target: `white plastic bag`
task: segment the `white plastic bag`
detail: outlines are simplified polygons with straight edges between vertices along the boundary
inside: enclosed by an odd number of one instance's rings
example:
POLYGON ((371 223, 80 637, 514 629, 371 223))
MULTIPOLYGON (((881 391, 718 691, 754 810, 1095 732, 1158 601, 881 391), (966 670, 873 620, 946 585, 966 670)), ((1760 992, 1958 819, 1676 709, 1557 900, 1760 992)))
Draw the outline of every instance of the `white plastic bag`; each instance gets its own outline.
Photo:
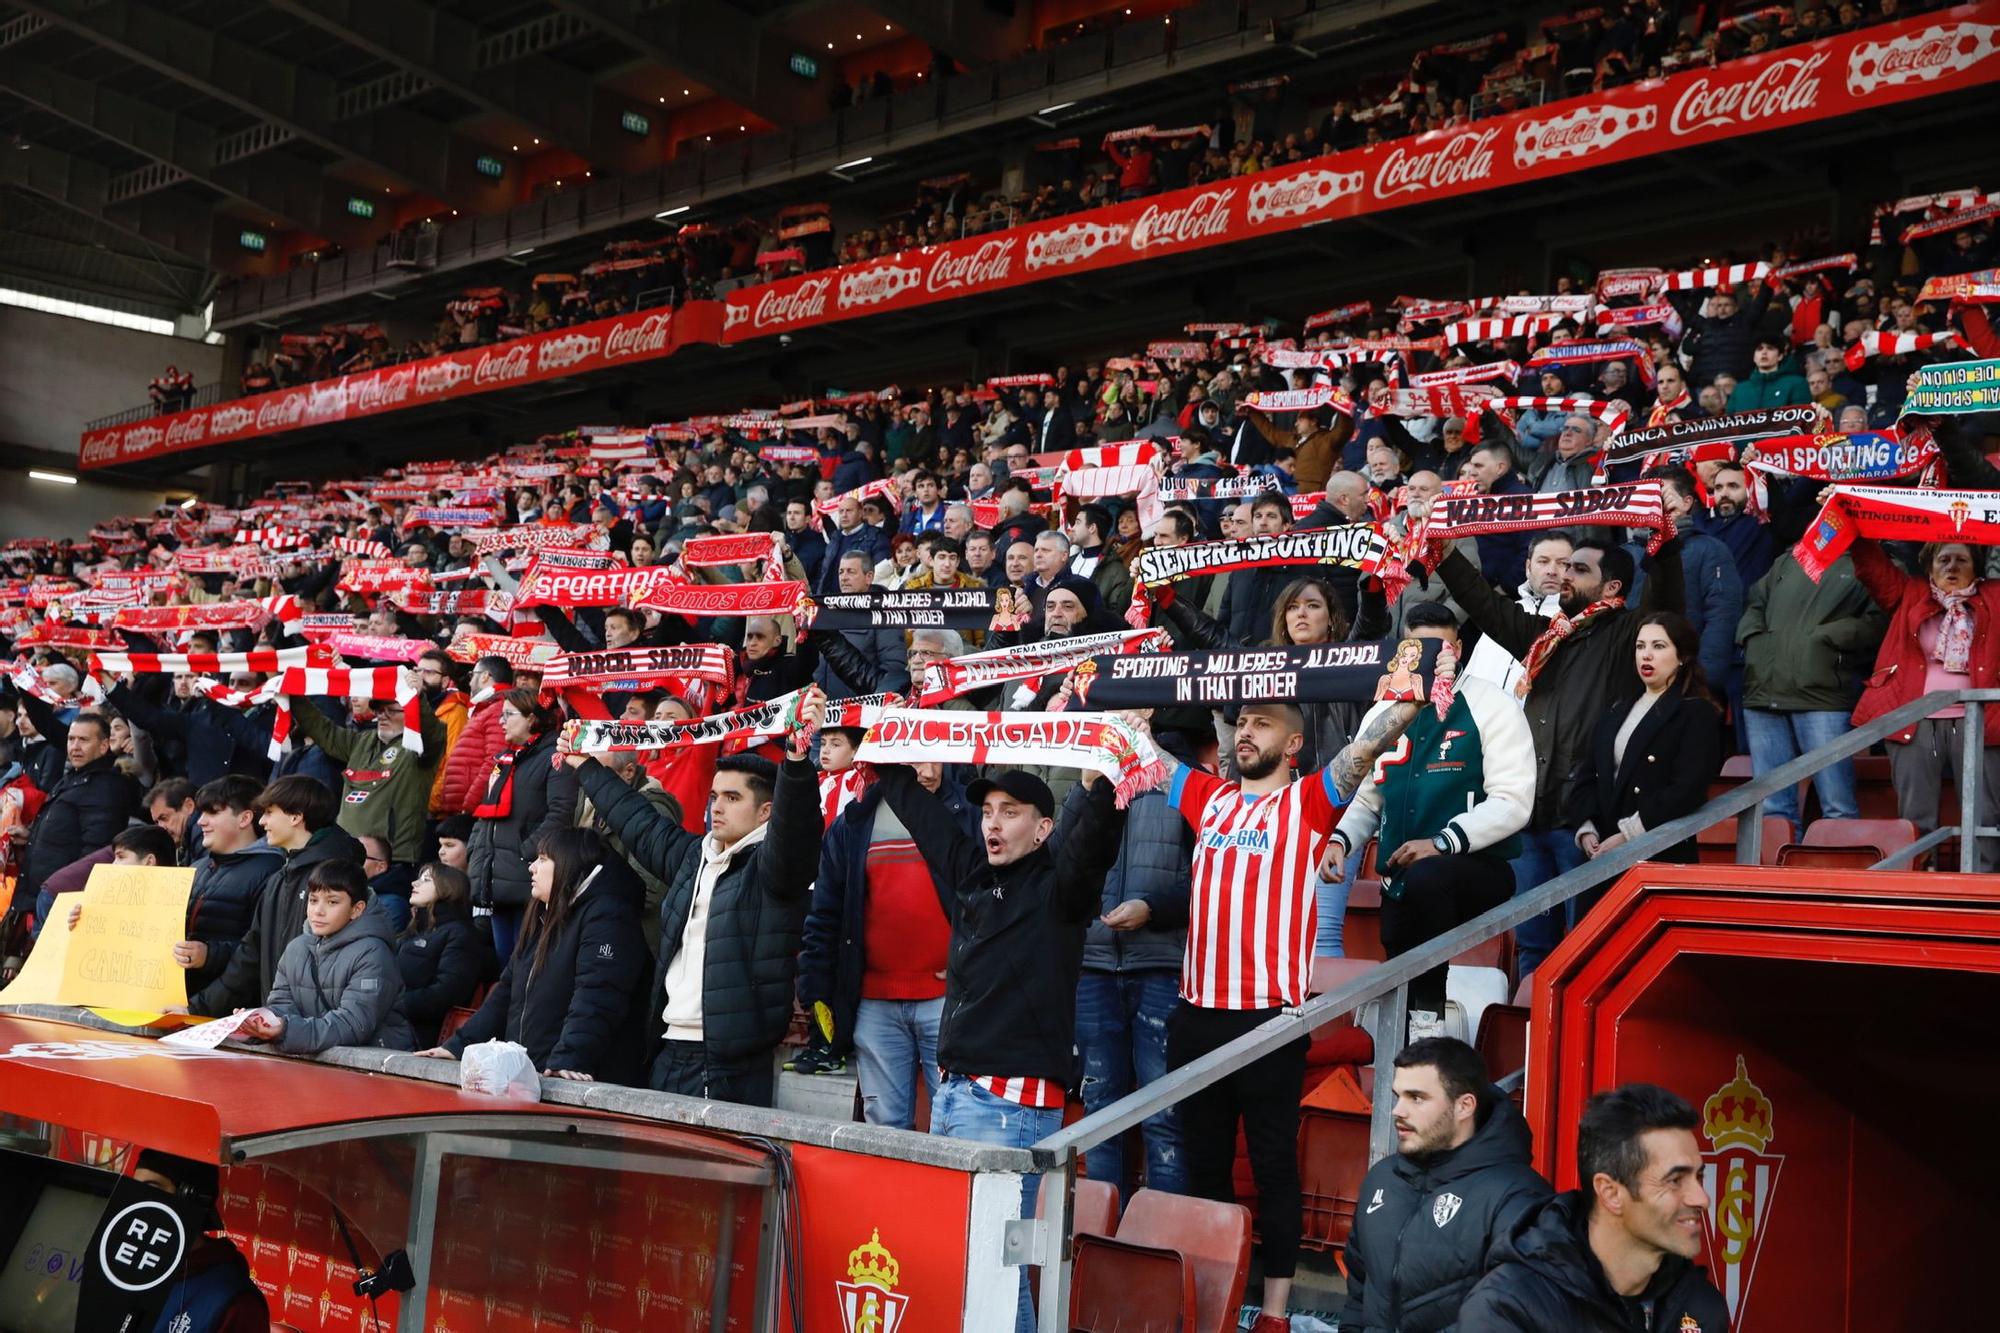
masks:
POLYGON ((462 1054, 460 1080, 462 1090, 473 1093, 538 1101, 540 1096, 540 1078, 525 1048, 517 1043, 495 1040, 468 1046, 462 1054))

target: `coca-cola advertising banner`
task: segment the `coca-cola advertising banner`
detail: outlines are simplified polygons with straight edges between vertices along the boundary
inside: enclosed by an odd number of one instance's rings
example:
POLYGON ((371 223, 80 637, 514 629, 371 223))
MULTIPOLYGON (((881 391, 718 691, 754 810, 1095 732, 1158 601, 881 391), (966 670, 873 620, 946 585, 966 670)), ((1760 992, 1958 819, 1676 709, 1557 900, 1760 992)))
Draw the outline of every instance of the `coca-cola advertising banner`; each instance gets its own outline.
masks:
POLYGON ((1311 161, 728 293, 723 341, 733 343, 825 322, 868 315, 1239 241, 1309 225, 1543 179, 1590 167, 1861 111, 1866 108, 1960 89, 2000 79, 2000 4, 1982 2, 1649 82, 1562 101, 1454 129, 1322 157, 1311 161))
POLYGON ((1722 139, 1816 121, 2000 80, 2000 0, 1986 0, 1860 31, 1444 130, 1025 226, 731 292, 724 300, 617 317, 472 350, 154 418, 83 436, 78 463, 86 470, 660 358, 690 343, 736 343, 818 324, 947 300, 1555 176, 1722 139))
POLYGON ((689 342, 718 342, 720 309, 716 302, 692 302, 681 308, 643 311, 533 335, 521 339, 247 397, 86 434, 80 443, 79 466, 85 469, 106 467, 185 450, 350 420, 561 377, 624 366, 665 357, 689 342))

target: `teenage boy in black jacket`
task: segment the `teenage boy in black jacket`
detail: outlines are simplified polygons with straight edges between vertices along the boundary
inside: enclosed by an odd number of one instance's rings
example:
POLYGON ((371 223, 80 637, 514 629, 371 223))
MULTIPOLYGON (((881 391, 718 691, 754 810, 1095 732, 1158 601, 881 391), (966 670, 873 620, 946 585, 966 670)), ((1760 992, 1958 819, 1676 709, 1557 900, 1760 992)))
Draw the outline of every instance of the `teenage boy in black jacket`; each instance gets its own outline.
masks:
MULTIPOLYGON (((965 795, 980 810, 980 838, 968 838, 943 800, 923 788, 909 766, 883 766, 879 771, 883 799, 907 829, 937 883, 948 890, 953 906, 946 993, 938 1040, 939 1090, 931 1106, 931 1133, 1013 1147, 1027 1147, 1060 1128, 1074 1054, 1074 1003, 1085 935, 1099 909, 1102 883, 1120 841, 1112 784, 1088 770, 1066 800, 1061 828, 1056 828, 1054 798, 1044 781, 1022 770, 999 771, 969 785, 965 795)), ((1024 1268, 1019 1293, 1017 1328, 1033 1328, 1033 1311, 1024 1268)), ((1023 1216, 1034 1216, 1039 1177, 1024 1177, 1023 1216)))

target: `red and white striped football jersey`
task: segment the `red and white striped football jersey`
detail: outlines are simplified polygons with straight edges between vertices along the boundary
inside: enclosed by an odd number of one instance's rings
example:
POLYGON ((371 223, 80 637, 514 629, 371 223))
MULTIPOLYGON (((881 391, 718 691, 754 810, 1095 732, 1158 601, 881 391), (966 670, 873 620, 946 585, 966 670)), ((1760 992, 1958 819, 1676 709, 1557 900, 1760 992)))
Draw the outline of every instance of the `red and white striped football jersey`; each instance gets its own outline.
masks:
POLYGON ((1067 1098, 1062 1085, 1059 1081, 1035 1077, 1009 1077, 967 1076, 970 1082, 991 1094, 1013 1104, 1042 1109, 1064 1106, 1067 1098))
POLYGON ((1306 999, 1316 928, 1314 872, 1344 804, 1322 769, 1276 792, 1256 797, 1213 775, 1176 764, 1167 795, 1196 832, 1189 921, 1180 996, 1197 1007, 1238 1010, 1297 1006, 1306 999))

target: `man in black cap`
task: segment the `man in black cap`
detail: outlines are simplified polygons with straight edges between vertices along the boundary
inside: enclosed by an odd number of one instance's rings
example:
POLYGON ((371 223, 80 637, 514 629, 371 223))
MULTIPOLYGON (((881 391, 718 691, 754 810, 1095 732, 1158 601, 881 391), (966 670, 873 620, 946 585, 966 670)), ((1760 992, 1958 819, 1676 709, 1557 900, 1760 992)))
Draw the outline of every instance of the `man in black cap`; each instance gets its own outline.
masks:
MULTIPOLYGON (((1023 1148, 1060 1129, 1073 1060, 1075 997, 1086 930, 1099 910, 1101 885, 1119 843, 1120 820, 1111 784, 1089 770, 1064 803, 1060 828, 1052 794, 1042 779, 1021 770, 996 771, 968 786, 965 796, 980 814, 979 837, 968 837, 944 801, 924 788, 910 766, 880 768, 882 798, 907 829, 947 901, 951 930, 944 1003, 937 1044, 940 1083, 931 1110, 931 1133, 1023 1148)), ((1018 1305, 1023 1328, 1034 1325, 1024 1268, 1018 1305)), ((1033 1175, 1024 1180, 1023 1216, 1033 1216, 1039 1180, 1033 1175)))

